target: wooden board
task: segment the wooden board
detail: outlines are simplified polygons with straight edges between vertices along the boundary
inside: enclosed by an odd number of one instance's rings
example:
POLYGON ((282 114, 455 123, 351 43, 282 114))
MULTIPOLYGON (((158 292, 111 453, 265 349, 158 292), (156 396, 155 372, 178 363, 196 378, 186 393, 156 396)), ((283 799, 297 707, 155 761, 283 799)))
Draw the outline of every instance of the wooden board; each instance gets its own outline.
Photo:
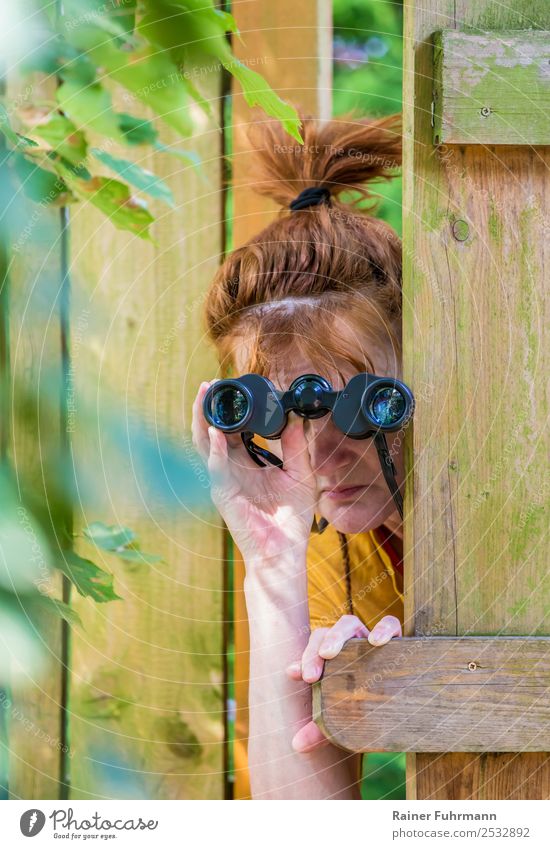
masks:
MULTIPOLYGON (((476 32, 550 28, 550 7, 546 1, 522 2, 507 7, 492 0, 452 2, 448 0, 406 3, 404 73, 404 379, 413 387, 424 386, 407 447, 409 470, 405 525, 406 636, 513 635, 550 635, 550 578, 548 571, 548 397, 549 354, 545 329, 550 325, 550 307, 544 273, 549 261, 547 227, 550 199, 550 149, 529 147, 433 146, 431 119, 433 59, 432 33, 442 29, 471 27, 476 32)), ((497 798, 528 798, 534 785, 549 799, 549 763, 546 755, 461 754, 459 778, 456 756, 418 753, 408 759, 408 796, 415 798, 480 798, 498 790, 497 798)))
POLYGON ((444 30, 434 33, 434 144, 445 144, 550 145, 550 31, 532 31, 469 33, 452 30, 444 30))
MULTIPOLYGON (((72 220, 72 276, 85 292, 75 304, 73 322, 82 328, 72 353, 77 388, 97 413, 95 440, 84 443, 78 432, 78 417, 83 415, 82 404, 76 411, 75 460, 84 478, 87 464, 99 464, 106 483, 101 504, 78 519, 80 527, 96 519, 129 526, 138 534, 143 550, 163 557, 163 562, 152 566, 126 564, 79 541, 79 552, 115 574, 117 591, 124 599, 101 605, 75 598, 86 629, 73 631, 71 718, 72 756, 72 798, 221 799, 225 794, 224 758, 223 617, 223 528, 212 505, 200 514, 182 506, 172 513, 138 473, 131 446, 123 445, 114 464, 104 427, 114 408, 129 421, 136 412, 154 443, 158 434, 169 434, 175 441, 179 457, 194 459, 190 436, 191 406, 201 381, 211 377, 215 369, 214 356, 205 343, 202 316, 205 291, 220 261, 222 231, 220 75, 214 72, 208 78, 208 93, 215 116, 211 122, 198 112, 197 133, 184 144, 173 133, 161 128, 162 141, 197 153, 202 161, 200 172, 177 158, 136 149, 134 154, 139 164, 165 179, 175 195, 176 209, 155 204, 154 245, 120 232, 88 205, 75 211, 72 220), (119 480, 129 481, 127 493, 121 488, 119 480)), ((204 496, 206 479, 197 465, 196 491, 204 496)), ((131 112, 145 114, 133 102, 131 112)))
POLYGON ((367 640, 354 639, 348 642, 338 657, 328 665, 322 681, 314 687, 314 711, 328 737, 336 744, 351 751, 463 752, 482 751, 505 752, 550 751, 550 638, 494 637, 440 637, 408 638, 404 637, 381 647, 371 646, 367 640))
MULTIPOLYGON (((332 9, 330 0, 309 0, 301 5, 297 16, 296 4, 290 0, 274 3, 269 0, 240 0, 231 6, 242 38, 233 40, 234 55, 264 76, 280 96, 316 116, 327 120, 331 114, 332 50, 332 9)), ((249 177, 247 163, 251 148, 245 134, 250 121, 263 119, 263 113, 250 111, 238 86, 234 84, 232 90, 231 148, 232 188, 232 236, 229 248, 239 246, 255 235, 275 217, 278 208, 270 200, 254 193, 249 177)), ((235 798, 242 799, 250 796, 247 763, 249 646, 247 616, 243 590, 244 566, 240 553, 235 549, 234 589, 236 730, 235 735, 235 798)))

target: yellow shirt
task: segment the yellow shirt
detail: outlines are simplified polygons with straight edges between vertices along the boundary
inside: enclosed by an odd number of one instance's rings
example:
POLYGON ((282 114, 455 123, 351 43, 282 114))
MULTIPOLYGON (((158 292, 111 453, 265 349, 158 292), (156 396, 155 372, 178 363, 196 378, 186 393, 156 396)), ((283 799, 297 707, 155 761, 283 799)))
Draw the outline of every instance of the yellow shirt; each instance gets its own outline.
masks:
MULTIPOLYGON (((312 533, 309 541, 307 559, 309 616, 311 629, 333 625, 343 615, 354 612, 370 630, 385 615, 394 615, 403 623, 403 591, 402 576, 394 567, 389 553, 380 543, 378 533, 373 531, 341 535, 329 524, 321 534, 312 533), (347 544, 349 569, 347 578, 345 550, 347 544)), ((250 799, 250 793, 246 755, 247 722, 247 682, 240 681, 236 687, 237 705, 238 710, 235 731, 235 799, 250 799)), ((236 622, 235 644, 237 652, 246 651, 248 644, 248 634, 242 631, 247 628, 247 621, 236 622)), ((355 758, 356 780, 360 780, 362 759, 360 755, 355 758)))

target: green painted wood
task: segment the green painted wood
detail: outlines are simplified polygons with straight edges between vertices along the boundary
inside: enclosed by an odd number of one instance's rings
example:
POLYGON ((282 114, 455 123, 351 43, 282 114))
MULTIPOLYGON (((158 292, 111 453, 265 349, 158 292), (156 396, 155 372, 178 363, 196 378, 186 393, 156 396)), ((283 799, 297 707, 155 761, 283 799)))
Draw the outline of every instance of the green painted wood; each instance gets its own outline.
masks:
POLYGON ((436 144, 550 145, 550 32, 541 30, 474 33, 446 29, 434 33, 433 139, 436 144))

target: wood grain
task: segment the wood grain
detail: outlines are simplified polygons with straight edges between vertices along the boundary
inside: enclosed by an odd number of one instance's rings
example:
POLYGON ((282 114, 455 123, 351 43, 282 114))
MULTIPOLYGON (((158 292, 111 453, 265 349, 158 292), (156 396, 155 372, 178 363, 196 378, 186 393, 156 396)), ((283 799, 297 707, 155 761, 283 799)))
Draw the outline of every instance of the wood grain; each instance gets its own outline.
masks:
POLYGON ((365 640, 350 640, 336 659, 328 664, 324 677, 314 689, 315 714, 329 738, 338 745, 351 751, 463 752, 480 751, 506 752, 547 751, 550 747, 550 638, 492 637, 427 637, 397 639, 381 648, 372 646, 365 640))
MULTIPOLYGON (((298 15, 295 2, 288 0, 273 3, 266 0, 239 0, 231 6, 242 38, 233 40, 234 54, 263 75, 280 96, 311 114, 326 119, 331 115, 332 46, 332 10, 330 0, 310 0, 300 5, 298 15)), ((278 211, 276 205, 264 197, 255 194, 248 174, 248 160, 251 148, 246 136, 246 128, 252 120, 264 120, 263 113, 253 113, 246 104, 238 85, 232 87, 232 116, 231 120, 232 152, 231 160, 233 208, 231 241, 228 247, 237 247, 255 235, 273 219, 278 211)), ((243 589, 244 565, 239 552, 235 549, 234 571, 235 663, 236 726, 235 737, 235 799, 250 798, 247 762, 249 651, 248 623, 243 589)))
MULTIPOLYGON (((158 565, 127 564, 79 540, 79 552, 115 574, 117 592, 124 599, 99 605, 75 598, 86 629, 74 632, 71 709, 73 798, 221 799, 225 796, 224 756, 223 621, 223 528, 214 507, 194 512, 192 492, 175 493, 184 503, 172 511, 147 483, 130 443, 120 447, 114 460, 106 425, 114 409, 124 425, 139 417, 154 445, 157 438, 172 437, 180 457, 194 458, 190 436, 191 406, 201 381, 213 377, 215 360, 205 341, 202 318, 205 292, 219 263, 222 246, 222 198, 220 74, 218 70, 203 81, 215 117, 197 116, 197 132, 185 143, 162 127, 162 141, 197 153, 202 161, 200 172, 172 156, 135 149, 136 162, 166 180, 176 198, 175 210, 155 203, 154 245, 120 232, 88 205, 79 208, 72 217, 72 274, 85 292, 74 306, 73 324, 82 323, 79 342, 73 352, 75 380, 83 401, 76 413, 78 423, 85 416, 84 402, 90 404, 97 420, 92 441, 85 442, 76 434, 75 460, 84 480, 87 463, 99 464, 106 485, 97 506, 79 517, 80 527, 96 519, 129 526, 136 532, 144 551, 163 557, 158 565)), ((204 496, 206 478, 197 465, 196 491, 204 496)), ((131 113, 153 117, 132 102, 131 113)), ((169 488, 170 470, 166 468, 165 492, 169 488)))
POLYGON ((466 33, 453 30, 445 30, 434 33, 434 144, 550 145, 550 32, 544 31, 490 32, 479 34, 466 33))
MULTIPOLYGON (((417 406, 408 459, 410 472, 405 523, 406 635, 550 635, 550 578, 548 568, 549 435, 547 425, 549 400, 547 328, 550 324, 550 303, 546 291, 549 243, 547 225, 550 206, 549 147, 461 145, 433 147, 431 119, 433 60, 432 33, 444 29, 469 29, 471 33, 550 28, 550 6, 541 0, 506 7, 492 0, 479 1, 406 3, 404 71, 404 376, 412 387, 430 387, 417 406)), ((535 785, 545 799, 549 797, 549 764, 545 755, 460 755, 461 781, 456 772, 457 756, 417 753, 408 768, 409 795, 419 798, 487 798, 486 793, 499 792, 494 798, 528 798, 535 785)))

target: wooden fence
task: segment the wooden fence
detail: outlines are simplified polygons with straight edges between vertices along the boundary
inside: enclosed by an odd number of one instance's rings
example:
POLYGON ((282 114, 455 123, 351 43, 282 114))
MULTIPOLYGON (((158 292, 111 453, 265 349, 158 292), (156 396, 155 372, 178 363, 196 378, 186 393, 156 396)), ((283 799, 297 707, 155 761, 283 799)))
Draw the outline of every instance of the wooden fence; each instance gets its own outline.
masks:
MULTIPOLYGON (((548 414, 548 351, 541 346, 549 315, 543 277, 548 246, 548 147, 500 146, 498 136, 481 144, 434 145, 433 32, 466 27, 498 31, 550 28, 547 3, 524 1, 509 8, 490 0, 428 0, 422 8, 408 0, 405 40, 405 213, 404 217, 405 377, 420 397, 411 440, 405 533, 408 635, 543 635, 548 633, 547 520, 547 439, 541 431, 548 414)), ((75 531, 94 518, 132 526, 146 550, 162 555, 164 563, 135 569, 105 555, 104 566, 114 572, 122 601, 99 605, 74 597, 84 630, 49 623, 49 664, 42 677, 14 694, 10 722, 10 792, 14 798, 74 798, 227 798, 227 579, 225 534, 214 511, 200 517, 170 514, 134 490, 125 495, 116 485, 118 468, 108 467, 103 515, 74 516, 75 531)), ((191 403, 201 380, 213 376, 216 366, 199 322, 203 294, 222 256, 226 229, 223 157, 224 93, 222 76, 214 70, 208 79, 215 116, 199 128, 191 142, 203 160, 202 177, 152 154, 148 165, 170 183, 177 201, 175 211, 158 210, 154 246, 119 232, 86 204, 69 213, 69 225, 59 212, 42 212, 42 241, 16 257, 11 316, 11 363, 33 381, 46 359, 64 374, 97 411, 97 443, 84 445, 78 436, 78 405, 75 434, 67 439, 66 408, 43 427, 58 429, 61 451, 72 452, 78 467, 101 462, 102 417, 109 415, 108 384, 122 407, 138 410, 153 433, 160 422, 185 446, 191 403), (27 306, 39 271, 44 268, 64 284, 42 326, 30 322, 27 306), (67 271, 81 295, 69 300, 67 271)), ((255 0, 236 4, 235 12, 245 43, 235 47, 243 59, 262 61, 261 71, 282 95, 324 117, 330 113, 329 0, 274 4, 255 0)), ((409 754, 409 795, 416 798, 549 796, 547 753, 502 754, 409 754)), ((250 193, 246 183, 246 151, 240 130, 249 118, 238 95, 233 104, 234 156, 234 241, 237 245, 267 222, 274 209, 250 193)), ((235 574, 237 736, 243 749, 246 724, 247 649, 241 565, 237 556, 235 574)), ((21 433, 16 460, 41 474, 33 443, 21 433)), ((119 459, 125 473, 133 462, 130 452, 119 459)), ((79 552, 90 553, 81 539, 79 552)))

